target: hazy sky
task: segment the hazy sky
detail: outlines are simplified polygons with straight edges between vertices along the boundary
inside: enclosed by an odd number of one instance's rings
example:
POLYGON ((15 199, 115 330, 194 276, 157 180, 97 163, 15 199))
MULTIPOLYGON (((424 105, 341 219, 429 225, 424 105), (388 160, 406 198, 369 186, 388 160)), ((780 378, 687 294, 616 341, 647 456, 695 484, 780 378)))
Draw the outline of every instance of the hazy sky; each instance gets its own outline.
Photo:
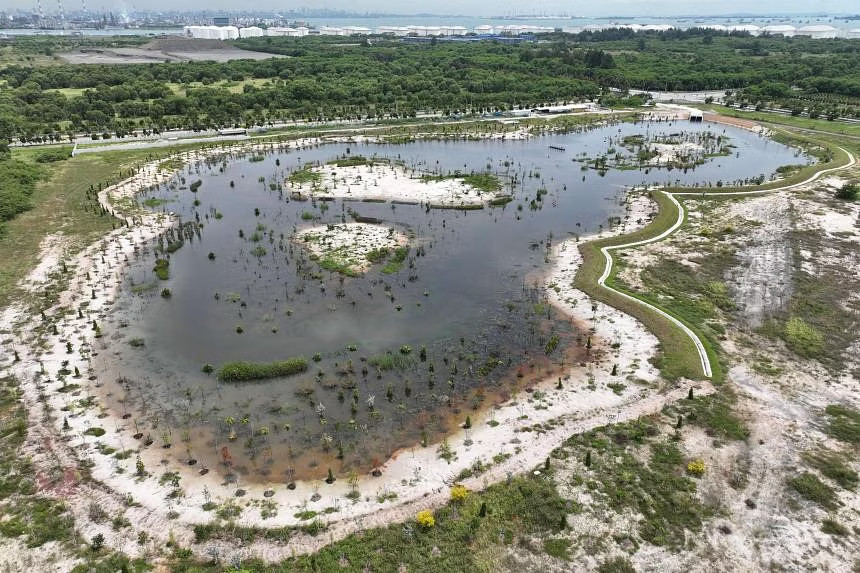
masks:
MULTIPOLYGON (((407 2, 392 0, 258 0, 252 4, 237 0, 186 0, 179 4, 171 0, 89 0, 87 4, 90 10, 106 9, 121 12, 128 9, 165 10, 201 10, 246 9, 251 8, 285 10, 306 7, 340 9, 361 12, 419 13, 454 14, 481 16, 533 13, 540 14, 563 13, 576 16, 651 15, 717 15, 731 13, 780 13, 805 12, 858 13, 860 9, 855 0, 760 0, 753 2, 746 0, 608 0, 586 2, 576 2, 560 0, 426 0, 422 2, 407 2)), ((1 0, 0 8, 35 8, 37 0, 1 0)), ((82 0, 63 0, 67 11, 80 9, 82 0)), ((56 2, 52 0, 41 0, 46 12, 56 11, 56 2)))

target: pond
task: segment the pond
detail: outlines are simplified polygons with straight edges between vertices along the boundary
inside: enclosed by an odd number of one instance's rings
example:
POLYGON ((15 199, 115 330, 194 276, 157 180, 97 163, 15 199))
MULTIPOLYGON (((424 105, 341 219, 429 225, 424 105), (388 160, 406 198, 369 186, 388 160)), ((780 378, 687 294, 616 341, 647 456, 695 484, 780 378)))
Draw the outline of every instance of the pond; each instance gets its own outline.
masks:
POLYGON ((623 214, 624 188, 647 183, 696 184, 771 176, 779 166, 809 162, 797 151, 738 128, 680 123, 609 125, 577 133, 546 135, 525 140, 421 141, 405 144, 329 143, 301 150, 213 158, 185 168, 169 183, 142 195, 140 201, 154 209, 177 213, 183 225, 160 240, 141 246, 133 259, 111 317, 103 326, 95 365, 110 405, 134 426, 136 439, 188 463, 223 474, 226 480, 286 482, 348 471, 371 471, 400 448, 439 440, 513 395, 541 380, 563 375, 572 363, 587 360, 586 331, 548 304, 539 279, 552 266, 547 254, 553 243, 596 231, 623 214), (385 158, 428 173, 493 172, 514 200, 506 205, 475 210, 431 209, 424 205, 341 200, 290 201, 289 174, 311 162, 324 163, 346 155, 385 158), (377 221, 409 237, 409 252, 400 266, 373 265, 365 275, 351 277, 320 268, 292 235, 308 227, 356 220, 377 221), (732 153, 710 157, 695 168, 584 169, 581 157, 604 154, 626 137, 639 135, 664 141, 683 131, 687 140, 707 131, 726 137, 732 153), (309 367, 304 373, 262 381, 225 384, 208 370, 230 361, 272 361, 304 356, 309 367))

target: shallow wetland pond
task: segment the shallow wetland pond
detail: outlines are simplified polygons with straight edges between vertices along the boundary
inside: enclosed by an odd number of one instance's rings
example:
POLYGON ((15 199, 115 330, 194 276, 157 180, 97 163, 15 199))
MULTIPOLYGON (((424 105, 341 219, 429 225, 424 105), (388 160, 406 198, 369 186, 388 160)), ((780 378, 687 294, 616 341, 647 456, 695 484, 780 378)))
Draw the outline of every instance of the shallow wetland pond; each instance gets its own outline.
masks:
POLYGON ((422 141, 405 144, 331 143, 297 151, 217 157, 186 167, 170 182, 139 197, 150 208, 178 214, 183 225, 158 241, 138 248, 110 320, 101 326, 95 366, 110 404, 135 427, 136 440, 231 480, 287 483, 298 479, 372 470, 400 448, 437 441, 469 420, 481 424, 492 420, 491 406, 548 377, 560 376, 571 363, 587 360, 587 333, 548 304, 539 279, 550 267, 548 252, 554 243, 610 226, 610 218, 623 217, 624 187, 646 183, 702 183, 771 176, 779 166, 809 162, 795 150, 737 128, 679 123, 611 125, 579 133, 538 137, 523 141, 422 141), (398 161, 406 168, 435 174, 491 172, 514 199, 506 205, 475 210, 431 209, 427 205, 340 200, 292 200, 287 176, 306 165, 357 155, 398 161), (401 263, 376 264, 359 277, 322 269, 292 235, 311 226, 351 222, 357 218, 393 228, 409 237, 408 253, 401 263), (704 140, 707 133, 725 137, 718 147, 731 146, 692 169, 640 167, 600 170, 583 162, 622 146, 625 136, 632 158, 640 141, 704 140), (304 373, 262 381, 227 383, 208 370, 232 361, 268 362, 303 356, 309 366, 304 373))

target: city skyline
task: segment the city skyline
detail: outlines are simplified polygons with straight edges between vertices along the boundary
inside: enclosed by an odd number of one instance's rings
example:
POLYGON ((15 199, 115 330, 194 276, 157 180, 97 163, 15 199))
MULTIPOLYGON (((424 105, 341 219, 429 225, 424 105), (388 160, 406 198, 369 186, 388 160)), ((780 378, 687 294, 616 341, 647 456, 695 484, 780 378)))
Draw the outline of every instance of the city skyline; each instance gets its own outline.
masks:
MULTIPOLYGON (((310 6, 303 2, 287 3, 265 1, 255 4, 258 11, 291 12, 305 9, 318 10, 342 10, 354 15, 373 13, 395 16, 424 15, 438 15, 476 17, 492 17, 516 15, 562 15, 591 18, 622 17, 676 17, 687 16, 710 17, 769 16, 801 17, 822 14, 852 14, 852 3, 845 0, 820 0, 814 7, 804 0, 766 0, 751 7, 748 2, 737 0, 705 0, 701 2, 670 0, 645 1, 641 0, 608 0, 597 6, 572 4, 556 0, 541 0, 524 5, 510 0, 498 2, 481 0, 464 3, 451 0, 437 0, 421 5, 421 9, 403 9, 403 4, 386 0, 368 0, 358 3, 341 0, 326 0, 310 6)), ((86 4, 88 11, 128 13, 139 11, 144 12, 175 11, 175 4, 162 0, 156 0, 143 6, 133 2, 90 2, 86 4)), ((192 0, 183 5, 183 11, 247 11, 244 7, 225 0, 200 1, 192 0)), ((28 11, 37 11, 37 0, 8 0, 5 9, 28 11)), ((83 4, 73 0, 65 3, 64 10, 71 12, 80 10, 83 4)), ((47 14, 57 10, 57 4, 46 0, 41 7, 47 14)))

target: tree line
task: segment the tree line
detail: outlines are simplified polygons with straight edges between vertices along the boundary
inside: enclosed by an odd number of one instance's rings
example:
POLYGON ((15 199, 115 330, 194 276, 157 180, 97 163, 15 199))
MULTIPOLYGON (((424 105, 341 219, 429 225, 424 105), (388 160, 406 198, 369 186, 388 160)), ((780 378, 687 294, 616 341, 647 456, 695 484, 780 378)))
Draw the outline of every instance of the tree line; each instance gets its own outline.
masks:
MULTIPOLYGON (((471 43, 406 44, 394 39, 372 38, 346 42, 341 38, 251 38, 235 41, 236 46, 282 56, 264 60, 106 65, 40 65, 16 64, 0 69, 0 136, 0 140, 66 139, 79 132, 120 136, 135 130, 158 132, 174 128, 196 129, 260 126, 283 120, 311 120, 392 117, 410 117, 423 110, 452 113, 485 112, 536 106, 549 102, 598 98, 610 88, 658 90, 739 90, 754 103, 766 99, 828 96, 827 105, 855 115, 860 107, 860 69, 856 65, 860 43, 850 40, 813 40, 801 38, 759 37, 702 30, 636 33, 625 29, 577 34, 549 34, 537 42, 514 45, 490 41, 471 43)), ((53 53, 63 46, 62 40, 40 41, 15 43, 18 49, 53 53)))

